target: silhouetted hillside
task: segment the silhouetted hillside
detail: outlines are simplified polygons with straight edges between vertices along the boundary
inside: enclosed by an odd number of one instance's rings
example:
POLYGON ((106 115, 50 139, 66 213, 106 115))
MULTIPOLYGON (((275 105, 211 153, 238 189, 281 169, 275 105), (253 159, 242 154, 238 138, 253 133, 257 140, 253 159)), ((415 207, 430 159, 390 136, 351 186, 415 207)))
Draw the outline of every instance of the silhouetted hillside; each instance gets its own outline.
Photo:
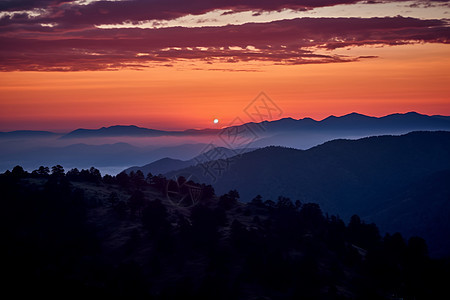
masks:
POLYGON ((404 189, 397 196, 387 197, 386 201, 368 213, 367 220, 374 221, 379 225, 382 232, 395 230, 401 232, 405 237, 416 235, 426 237, 430 248, 435 256, 446 256, 450 251, 450 239, 441 237, 446 236, 450 236, 450 198, 450 170, 444 170, 429 175, 415 182, 404 189))
POLYGON ((139 170, 146 174, 150 173, 155 174, 163 174, 175 170, 183 169, 192 165, 191 161, 186 161, 165 157, 149 164, 139 167, 137 166, 128 168, 123 172, 129 173, 133 170, 135 172, 139 170))
MULTIPOLYGON (((345 219, 355 212, 369 218, 381 206, 386 207, 390 203, 396 203, 395 197, 401 194, 413 184, 434 173, 450 168, 450 132, 415 132, 400 136, 382 136, 351 140, 335 140, 305 151, 279 147, 268 147, 244 154, 230 162, 218 161, 178 171, 183 174, 193 174, 201 181, 212 183, 220 194, 232 189, 238 189, 244 202, 249 201, 259 193, 265 199, 275 199, 280 195, 303 201, 319 203, 326 212, 338 214, 345 219)), ((385 215, 384 220, 373 219, 380 223, 382 227, 391 230, 399 230, 389 221, 395 219, 402 223, 401 216, 394 215, 385 215)), ((169 177, 176 176, 177 172, 167 173, 169 177)), ((419 226, 429 226, 419 222, 419 226)), ((434 200, 432 195, 428 201, 434 200)))
POLYGON ((30 174, 18 166, 0 176, 3 205, 0 214, 0 225, 3 229, 2 250, 4 279, 2 293, 17 298, 44 297, 48 299, 61 299, 62 295, 73 298, 126 299, 280 299, 434 299, 444 294, 450 270, 449 260, 436 260, 429 257, 425 240, 419 237, 404 238, 398 233, 381 236, 376 225, 365 223, 355 214, 347 225, 339 217, 324 215, 317 204, 295 201, 279 196, 276 201, 263 201, 259 195, 249 203, 239 203, 239 194, 235 189, 217 197, 211 187, 179 178, 177 182, 158 176, 145 176, 140 172, 102 177, 97 169, 65 171, 61 165, 50 168, 42 166, 30 174))
POLYGON ((231 149, 223 147, 212 147, 212 149, 195 156, 194 158, 187 160, 182 160, 174 159, 167 157, 158 160, 149 164, 145 165, 141 167, 136 167, 138 166, 128 168, 124 171, 128 173, 132 171, 136 172, 139 170, 145 174, 151 173, 155 175, 162 174, 196 165, 200 163, 210 161, 215 159, 219 157, 222 158, 230 158, 238 154, 240 154, 255 150, 253 148, 239 149, 231 149))

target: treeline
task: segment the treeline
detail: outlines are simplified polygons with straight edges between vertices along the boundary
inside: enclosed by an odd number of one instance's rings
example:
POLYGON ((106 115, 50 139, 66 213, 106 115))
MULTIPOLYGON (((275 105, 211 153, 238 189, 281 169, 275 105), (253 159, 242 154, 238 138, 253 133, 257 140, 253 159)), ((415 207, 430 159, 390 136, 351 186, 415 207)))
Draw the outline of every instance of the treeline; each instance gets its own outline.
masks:
POLYGON ((15 166, 11 171, 7 170, 2 176, 9 176, 13 178, 62 178, 70 181, 79 182, 88 182, 98 184, 116 184, 128 191, 133 191, 148 187, 153 187, 164 193, 180 194, 178 196, 186 196, 181 204, 189 205, 197 200, 202 200, 209 199, 215 195, 215 191, 211 185, 197 183, 182 176, 172 179, 168 179, 161 174, 155 175, 149 173, 145 176, 142 171, 131 171, 128 175, 125 171, 113 176, 106 173, 103 177, 99 170, 93 167, 89 169, 83 169, 73 168, 66 172, 61 165, 56 165, 50 168, 45 166, 41 166, 30 173, 26 171, 20 166, 15 166), (202 199, 192 199, 192 195, 189 194, 189 188, 197 188, 201 190, 202 199))
POLYGON ((4 230, 4 273, 8 276, 7 284, 19 297, 27 293, 58 298, 69 296, 121 299, 433 299, 445 294, 450 268, 448 260, 436 260, 428 256, 426 242, 417 236, 406 240, 398 233, 381 236, 376 225, 363 222, 357 215, 353 216, 347 224, 337 216, 324 215, 318 204, 295 201, 282 196, 274 201, 257 196, 248 204, 239 202, 239 193, 235 189, 217 198, 212 189, 200 184, 190 182, 183 178, 171 181, 161 176, 122 173, 116 176, 102 176, 94 169, 65 172, 61 165, 28 173, 19 167, 0 175, 0 188, 2 195, 1 225, 4 230), (103 202, 86 196, 87 189, 73 187, 76 181, 87 181, 90 188, 104 186, 114 189, 103 202), (117 249, 105 249, 105 240, 110 238, 101 229, 103 222, 108 222, 108 228, 117 236, 117 249), (192 195, 191 188, 205 188, 211 192, 198 196, 192 195), (92 219, 96 208, 108 213, 101 213, 102 219, 92 219), (124 223, 134 230, 124 232, 119 230, 124 223), (168 199, 168 192, 175 192, 175 198, 168 199), (186 201, 188 194, 194 198, 192 202, 186 201), (101 206, 92 208, 91 201, 101 206))

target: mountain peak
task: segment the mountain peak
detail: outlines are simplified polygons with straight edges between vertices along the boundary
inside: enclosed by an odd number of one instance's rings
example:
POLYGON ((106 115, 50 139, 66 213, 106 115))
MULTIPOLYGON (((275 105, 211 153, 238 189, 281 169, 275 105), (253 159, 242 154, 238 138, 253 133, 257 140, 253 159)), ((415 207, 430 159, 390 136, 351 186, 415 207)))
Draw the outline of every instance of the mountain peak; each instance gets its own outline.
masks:
POLYGON ((355 112, 351 112, 353 113, 350 113, 346 115, 342 116, 343 117, 360 117, 371 118, 371 117, 366 115, 355 112))

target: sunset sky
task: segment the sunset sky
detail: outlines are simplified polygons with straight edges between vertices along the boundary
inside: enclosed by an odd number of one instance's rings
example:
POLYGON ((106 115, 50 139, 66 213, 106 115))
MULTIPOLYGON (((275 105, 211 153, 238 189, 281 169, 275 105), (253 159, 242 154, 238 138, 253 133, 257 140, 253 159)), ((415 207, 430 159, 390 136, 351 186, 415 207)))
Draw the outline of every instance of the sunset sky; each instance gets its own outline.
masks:
POLYGON ((400 112, 416 111, 420 113, 450 115, 450 5, 448 0, 424 1, 282 0, 198 0, 126 0, 122 1, 0 0, 0 131, 27 129, 65 131, 81 128, 94 128, 119 124, 161 129, 212 128, 229 124, 237 117, 247 122, 244 108, 263 90, 283 112, 283 117, 322 119, 330 115, 341 115, 354 112, 377 116, 400 112), (215 118, 219 119, 219 125, 212 124, 215 118))

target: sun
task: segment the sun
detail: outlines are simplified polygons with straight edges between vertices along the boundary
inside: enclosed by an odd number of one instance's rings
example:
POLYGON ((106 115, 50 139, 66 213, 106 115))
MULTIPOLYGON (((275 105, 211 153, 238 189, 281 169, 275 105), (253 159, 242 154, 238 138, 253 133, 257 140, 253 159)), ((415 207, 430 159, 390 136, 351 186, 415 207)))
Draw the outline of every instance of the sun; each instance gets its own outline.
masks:
POLYGON ((219 121, 216 117, 213 121, 214 124, 218 124, 219 122, 219 121))

